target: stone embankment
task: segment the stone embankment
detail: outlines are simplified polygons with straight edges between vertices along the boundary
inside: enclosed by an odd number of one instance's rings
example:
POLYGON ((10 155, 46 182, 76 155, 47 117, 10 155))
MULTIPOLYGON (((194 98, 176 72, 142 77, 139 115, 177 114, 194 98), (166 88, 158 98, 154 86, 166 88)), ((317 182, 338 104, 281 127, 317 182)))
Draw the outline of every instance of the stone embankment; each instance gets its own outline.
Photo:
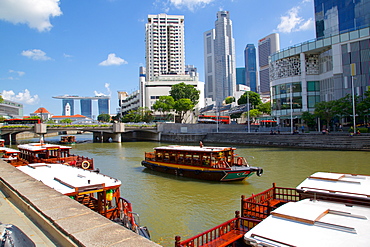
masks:
MULTIPOLYGON (((27 175, 5 162, 0 160, 0 190, 23 214, 18 217, 28 217, 42 231, 48 236, 56 246, 76 247, 85 246, 150 246, 158 247, 159 245, 129 230, 118 224, 111 221, 70 198, 60 193, 27 175)), ((12 222, 6 222, 6 219, 0 217, 0 221, 6 224, 15 224, 12 222)), ((24 231, 26 227, 20 224, 18 227, 24 231)), ((29 236, 33 241, 33 235, 29 236)))
POLYGON ((277 147, 303 148, 318 149, 341 150, 351 150, 370 151, 370 134, 367 133, 359 135, 350 136, 349 133, 343 132, 334 132, 324 135, 318 132, 302 133, 294 135, 288 132, 281 132, 281 134, 276 134, 272 135, 268 132, 253 132, 249 133, 243 128, 238 128, 229 126, 228 129, 220 128, 217 132, 209 126, 195 125, 192 126, 189 125, 180 127, 177 129, 173 126, 167 126, 162 129, 161 138, 162 142, 181 142, 185 143, 202 141, 204 143, 210 143, 242 145, 264 146, 277 147), (198 128, 193 128, 193 126, 197 126, 198 128))

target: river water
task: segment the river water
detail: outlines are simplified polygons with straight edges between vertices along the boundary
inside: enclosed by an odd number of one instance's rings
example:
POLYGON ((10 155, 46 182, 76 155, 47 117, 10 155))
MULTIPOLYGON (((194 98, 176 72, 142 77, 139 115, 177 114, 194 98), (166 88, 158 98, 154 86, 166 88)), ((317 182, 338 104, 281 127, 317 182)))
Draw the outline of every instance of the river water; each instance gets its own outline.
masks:
MULTIPOLYGON (((229 182, 225 183, 194 180, 155 172, 148 170, 141 165, 145 152, 153 151, 153 147, 177 143, 141 142, 107 143, 91 143, 92 135, 76 135, 78 141, 89 141, 73 145, 71 153, 94 158, 95 167, 100 169, 101 173, 122 180, 121 195, 133 203, 133 210, 140 215, 141 225, 149 227, 152 241, 164 246, 174 246, 174 237, 179 234, 183 240, 209 229, 234 217, 234 212, 240 209, 240 201, 241 195, 249 196, 260 192, 271 187, 274 182, 281 187, 295 187, 308 176, 317 171, 362 174, 370 174, 369 160, 370 152, 354 151, 337 151, 260 147, 236 146, 238 156, 247 157, 250 165, 262 167, 265 171, 261 177, 255 175, 242 182, 229 182)), ((44 142, 56 142, 60 140, 60 136, 55 137, 47 137, 44 142)), ((211 143, 204 143, 205 146, 219 146, 211 143)), ((23 142, 38 141, 37 139, 23 140, 23 142)))

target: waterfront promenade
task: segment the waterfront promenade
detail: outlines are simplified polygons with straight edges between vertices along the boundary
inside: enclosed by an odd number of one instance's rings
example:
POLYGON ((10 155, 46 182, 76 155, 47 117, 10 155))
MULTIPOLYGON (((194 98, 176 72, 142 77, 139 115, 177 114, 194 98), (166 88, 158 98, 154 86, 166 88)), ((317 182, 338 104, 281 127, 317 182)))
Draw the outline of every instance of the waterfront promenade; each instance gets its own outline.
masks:
POLYGON ((161 246, 151 241, 138 235, 118 224, 113 222, 84 206, 27 175, 5 162, 0 160, 0 189, 1 193, 0 208, 0 222, 7 224, 13 224, 20 228, 37 246, 61 246, 65 247, 74 246, 148 246, 161 246))

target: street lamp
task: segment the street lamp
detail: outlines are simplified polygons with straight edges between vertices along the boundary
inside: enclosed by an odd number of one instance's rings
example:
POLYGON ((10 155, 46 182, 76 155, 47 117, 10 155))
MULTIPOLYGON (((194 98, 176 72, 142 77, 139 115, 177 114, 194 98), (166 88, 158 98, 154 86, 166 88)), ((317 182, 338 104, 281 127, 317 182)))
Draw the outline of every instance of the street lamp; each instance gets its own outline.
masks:
POLYGON ((290 111, 291 127, 291 133, 293 133, 293 116, 292 111, 293 113, 292 100, 292 95, 293 97, 292 90, 292 84, 290 84, 290 111))
POLYGON ((250 114, 249 110, 250 112, 249 101, 249 92, 251 91, 247 91, 247 114, 248 128, 248 133, 250 133, 250 114))
POLYGON ((356 119, 355 106, 354 83, 354 77, 356 74, 356 65, 357 64, 353 63, 351 65, 351 81, 352 87, 351 85, 352 93, 352 99, 353 115, 353 130, 355 134, 356 132, 356 119))

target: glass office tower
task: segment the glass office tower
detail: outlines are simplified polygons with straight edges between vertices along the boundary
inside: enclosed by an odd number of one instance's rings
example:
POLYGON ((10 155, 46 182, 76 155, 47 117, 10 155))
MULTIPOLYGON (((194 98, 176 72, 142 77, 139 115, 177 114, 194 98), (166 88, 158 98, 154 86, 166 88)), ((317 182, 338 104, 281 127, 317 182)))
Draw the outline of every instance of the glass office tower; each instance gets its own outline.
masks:
POLYGON ((80 104, 81 110, 81 115, 85 116, 89 118, 92 118, 92 100, 90 99, 81 99, 80 102, 81 106, 80 104))
POLYGON ((315 11, 316 33, 316 38, 320 39, 331 36, 346 32, 352 31, 364 28, 369 26, 370 20, 370 0, 315 0, 314 3, 315 11))
POLYGON ((256 57, 256 49, 254 45, 255 44, 247 44, 247 45, 244 52, 245 64, 245 71, 246 85, 249 86, 251 91, 257 92, 257 77, 256 72, 257 68, 256 57))

